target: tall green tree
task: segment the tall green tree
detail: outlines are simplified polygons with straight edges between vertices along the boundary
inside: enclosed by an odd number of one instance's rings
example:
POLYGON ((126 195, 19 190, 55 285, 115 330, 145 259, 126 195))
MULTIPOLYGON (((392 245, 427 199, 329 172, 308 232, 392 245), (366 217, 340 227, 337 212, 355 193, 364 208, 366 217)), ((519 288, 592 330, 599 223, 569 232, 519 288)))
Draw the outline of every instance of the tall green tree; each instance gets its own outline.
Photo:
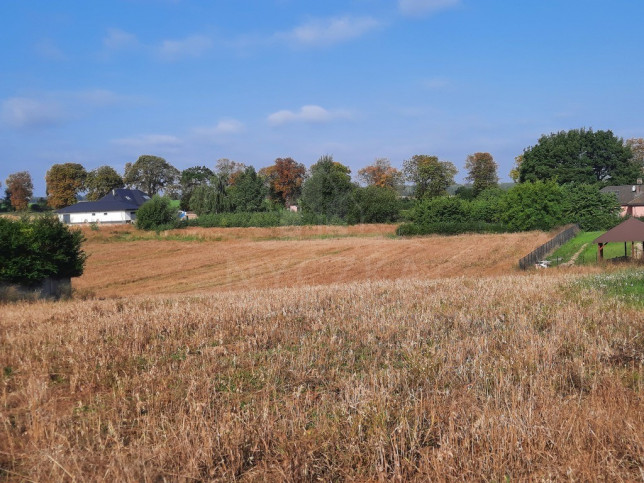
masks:
POLYGON ((232 204, 229 196, 227 180, 223 177, 214 175, 210 185, 200 185, 194 188, 190 201, 190 209, 200 216, 204 214, 219 213, 229 212, 232 208, 232 204))
POLYGON ((345 218, 351 209, 354 201, 352 195, 356 186, 351 182, 350 169, 346 166, 333 160, 332 156, 324 154, 310 169, 310 175, 304 183, 300 203, 303 210, 329 217, 345 218))
POLYGON ((87 199, 91 201, 97 200, 107 195, 110 191, 124 187, 124 182, 122 177, 117 173, 115 169, 110 166, 105 165, 97 168, 89 172, 86 179, 85 184, 87 191, 87 199))
POLYGON ((614 193, 606 194, 601 192, 597 185, 571 185, 563 185, 563 190, 565 199, 563 211, 564 217, 567 223, 575 223, 579 225, 581 229, 585 231, 606 230, 611 228, 620 222, 620 205, 614 193))
POLYGON ((477 152, 466 157, 466 169, 468 173, 466 180, 472 183, 474 196, 489 188, 497 187, 498 183, 497 164, 490 153, 484 152, 477 152))
POLYGON ((61 208, 75 204, 77 201, 77 195, 85 189, 85 182, 87 175, 85 168, 81 164, 75 163, 64 163, 62 164, 54 164, 46 174, 46 187, 48 199, 48 204, 55 209, 61 208))
POLYGON ((174 187, 179 179, 180 174, 177 169, 161 157, 150 155, 141 155, 134 164, 126 163, 124 180, 125 184, 131 187, 137 188, 152 196, 162 190, 174 187))
POLYGON ((630 147, 626 145, 622 139, 617 137, 610 131, 596 131, 582 128, 545 135, 540 138, 537 144, 524 150, 523 159, 519 168, 519 182, 554 180, 561 184, 571 183, 582 184, 598 183, 616 185, 634 183, 639 174, 637 165, 631 161, 632 155, 630 147))
POLYGON ((434 197, 443 195, 447 193, 447 188, 454 183, 454 177, 458 171, 452 163, 447 161, 440 161, 437 156, 421 155, 415 155, 411 158, 403 162, 403 171, 407 180, 414 183, 415 196, 419 199, 426 197, 434 197))
POLYGON ((266 210, 266 205, 267 189, 262 178, 256 172, 252 166, 246 168, 243 172, 236 176, 235 184, 228 189, 230 200, 236 212, 257 212, 266 210))
POLYGON ((33 194, 33 186, 32 179, 28 171, 23 171, 11 174, 10 174, 6 180, 7 189, 10 191, 10 201, 11 205, 15 210, 20 211, 26 210, 29 206, 29 202, 33 194))
POLYGON ((214 172, 205 166, 196 166, 185 169, 181 173, 180 181, 181 189, 181 194, 180 203, 181 209, 186 210, 190 209, 189 205, 191 197, 195 188, 198 186, 209 184, 214 175, 214 172))

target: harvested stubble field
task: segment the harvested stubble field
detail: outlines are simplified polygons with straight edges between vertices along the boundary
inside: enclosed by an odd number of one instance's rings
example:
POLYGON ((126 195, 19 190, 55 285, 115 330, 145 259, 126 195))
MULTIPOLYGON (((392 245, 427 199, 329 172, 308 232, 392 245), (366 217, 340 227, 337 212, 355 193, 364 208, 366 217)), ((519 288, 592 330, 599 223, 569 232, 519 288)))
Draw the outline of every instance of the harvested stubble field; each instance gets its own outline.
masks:
POLYGON ((439 278, 468 275, 474 276, 507 274, 515 270, 518 259, 549 239, 548 234, 537 232, 496 235, 467 235, 450 237, 394 238, 394 225, 361 225, 348 227, 339 226, 203 229, 175 230, 158 235, 135 230, 130 227, 103 227, 97 232, 85 227, 84 232, 88 239, 85 249, 89 257, 84 275, 73 282, 79 293, 108 297, 117 297, 141 294, 184 294, 256 288, 261 289, 373 280, 392 280, 404 278, 439 278))
POLYGON ((1 399, 0 474, 11 480, 191 481, 224 480, 260 481, 375 480, 578 480, 640 481, 644 462, 644 316, 640 310, 573 283, 580 275, 553 270, 549 275, 478 277, 425 280, 370 281, 312 287, 236 291, 188 296, 137 296, 120 299, 23 303, 2 306, 0 363, 4 368, 1 399))

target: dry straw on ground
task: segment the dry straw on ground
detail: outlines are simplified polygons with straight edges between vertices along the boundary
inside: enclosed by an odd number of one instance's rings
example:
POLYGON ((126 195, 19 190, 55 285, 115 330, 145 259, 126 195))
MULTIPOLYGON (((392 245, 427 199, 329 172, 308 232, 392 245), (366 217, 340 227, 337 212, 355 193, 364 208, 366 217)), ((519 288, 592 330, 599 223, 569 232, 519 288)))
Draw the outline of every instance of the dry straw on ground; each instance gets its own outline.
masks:
POLYGON ((520 258, 548 239, 548 234, 537 232, 497 235, 467 235, 450 237, 394 238, 390 236, 396 228, 391 225, 360 225, 351 227, 294 227, 243 229, 195 229, 191 231, 177 230, 165 233, 158 240, 155 234, 139 232, 130 227, 109 228, 101 227, 100 231, 84 230, 89 239, 85 249, 90 254, 84 276, 74 281, 74 286, 83 293, 93 293, 99 297, 114 297, 153 293, 182 294, 255 288, 273 288, 372 280, 394 280, 404 278, 438 278, 467 275, 495 275, 512 272, 520 258), (135 241, 108 242, 126 231, 130 231, 135 241))
POLYGON ((217 479, 250 481, 411 480, 641 480, 644 461, 643 312, 616 301, 568 287, 576 275, 557 273, 546 276, 461 277, 444 280, 400 280, 267 290, 241 290, 209 295, 138 297, 117 299, 4 305, 0 317, 0 364, 4 369, 1 397, 0 473, 14 480, 200 481, 217 479))

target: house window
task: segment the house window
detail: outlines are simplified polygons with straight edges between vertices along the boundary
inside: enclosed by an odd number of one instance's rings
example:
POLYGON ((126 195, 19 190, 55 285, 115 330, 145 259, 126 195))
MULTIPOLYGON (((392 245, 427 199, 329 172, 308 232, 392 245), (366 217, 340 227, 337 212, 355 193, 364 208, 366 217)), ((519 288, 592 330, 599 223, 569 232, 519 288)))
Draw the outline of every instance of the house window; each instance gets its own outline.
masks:
POLYGON ((96 216, 96 213, 92 213, 92 216, 96 216))
POLYGON ((107 216, 108 213, 106 212, 105 211, 104 216, 107 216))

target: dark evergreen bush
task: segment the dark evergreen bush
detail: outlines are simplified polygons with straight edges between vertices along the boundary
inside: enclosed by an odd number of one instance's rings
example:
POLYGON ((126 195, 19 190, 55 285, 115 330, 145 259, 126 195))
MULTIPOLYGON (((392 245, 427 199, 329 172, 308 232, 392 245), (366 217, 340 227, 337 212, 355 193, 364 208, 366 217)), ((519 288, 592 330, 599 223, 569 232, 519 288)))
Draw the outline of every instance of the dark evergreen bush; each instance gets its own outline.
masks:
POLYGON ((83 272, 86 256, 81 247, 84 237, 80 231, 71 230, 66 226, 53 217, 42 217, 31 220, 26 218, 18 220, 0 218, 0 282, 30 286, 36 285, 48 277, 60 279, 80 276, 83 272))

